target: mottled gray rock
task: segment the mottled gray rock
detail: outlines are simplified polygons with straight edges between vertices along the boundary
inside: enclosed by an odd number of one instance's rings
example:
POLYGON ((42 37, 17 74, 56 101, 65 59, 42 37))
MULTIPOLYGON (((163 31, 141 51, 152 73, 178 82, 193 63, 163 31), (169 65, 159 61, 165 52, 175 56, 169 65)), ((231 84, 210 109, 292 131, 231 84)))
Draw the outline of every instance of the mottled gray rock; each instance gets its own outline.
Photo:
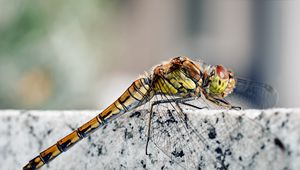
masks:
MULTIPOLYGON (((202 136, 198 139, 190 138, 195 140, 191 144, 179 141, 180 146, 185 148, 184 152, 170 150, 171 156, 187 156, 188 149, 199 149, 199 156, 203 155, 203 162, 199 162, 194 166, 187 165, 167 156, 162 151, 168 150, 168 144, 160 142, 159 133, 153 133, 157 135, 150 144, 148 150, 152 154, 149 156, 145 155, 146 138, 145 133, 145 123, 142 119, 144 112, 139 115, 130 116, 129 114, 120 117, 106 126, 97 130, 89 137, 80 142, 47 165, 43 169, 67 170, 76 169, 80 170, 89 169, 181 169, 199 166, 204 169, 299 169, 300 165, 300 110, 296 109, 250 110, 235 111, 209 110, 204 109, 195 111, 185 110, 192 125, 196 130, 195 134, 202 136), (199 139, 205 139, 204 143, 199 139), (210 147, 205 148, 206 144, 210 147)), ((9 110, 0 112, 0 170, 7 170, 20 169, 40 152, 53 144, 79 126, 95 116, 98 111, 26 111, 9 110)), ((174 139, 179 140, 181 136, 179 130, 177 135, 174 139)), ((161 135, 165 141, 172 139, 161 135)))

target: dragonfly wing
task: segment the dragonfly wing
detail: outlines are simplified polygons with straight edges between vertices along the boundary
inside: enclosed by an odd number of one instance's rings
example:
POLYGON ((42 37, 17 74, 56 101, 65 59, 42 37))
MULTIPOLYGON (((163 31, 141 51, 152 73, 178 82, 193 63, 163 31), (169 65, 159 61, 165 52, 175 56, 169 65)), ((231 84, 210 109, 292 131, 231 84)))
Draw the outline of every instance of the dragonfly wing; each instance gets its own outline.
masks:
POLYGON ((233 92, 227 97, 226 98, 231 104, 236 106, 240 106, 245 109, 250 108, 264 109, 272 107, 277 103, 278 98, 278 94, 274 88, 267 84, 256 82, 239 78, 237 78, 237 81, 236 86, 233 92))
POLYGON ((147 137, 147 131, 150 127, 150 141, 160 150, 169 157, 171 161, 177 164, 184 169, 239 169, 271 167, 276 168, 273 161, 284 161, 285 159, 283 152, 284 149, 277 146, 275 142, 281 141, 272 134, 266 130, 263 126, 244 115, 237 114, 241 112, 235 112, 235 114, 231 114, 216 110, 215 114, 209 115, 205 114, 206 110, 200 111, 201 115, 195 115, 195 110, 191 111, 188 106, 183 108, 183 112, 177 109, 172 97, 163 97, 157 100, 165 101, 168 100, 171 102, 159 104, 154 106, 150 126, 148 124, 150 113, 147 114, 148 118, 145 119, 145 134, 147 137), (263 162, 258 160, 262 159, 266 160, 268 156, 268 161, 263 162))
POLYGON ((204 167, 208 168, 213 169, 217 161, 214 159, 213 155, 209 153, 209 147, 210 147, 203 134, 200 134, 191 126, 187 116, 175 110, 175 103, 166 103, 164 104, 160 104, 154 107, 152 116, 151 121, 150 130, 150 140, 165 154, 174 162, 176 163, 184 169, 205 169, 204 167))

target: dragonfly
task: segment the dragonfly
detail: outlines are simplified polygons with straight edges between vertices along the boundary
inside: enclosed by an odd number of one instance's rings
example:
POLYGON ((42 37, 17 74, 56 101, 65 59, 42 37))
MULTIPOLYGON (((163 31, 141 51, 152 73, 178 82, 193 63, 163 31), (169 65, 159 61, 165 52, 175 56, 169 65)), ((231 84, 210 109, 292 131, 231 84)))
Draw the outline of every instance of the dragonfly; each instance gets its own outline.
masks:
POLYGON ((183 111, 182 106, 190 107, 196 109, 203 109, 208 107, 206 105, 201 106, 191 103, 192 102, 201 100, 222 108, 240 110, 240 106, 233 105, 230 101, 231 94, 234 94, 239 101, 244 100, 249 100, 248 103, 252 103, 254 108, 261 108, 272 107, 276 102, 277 97, 276 92, 272 87, 266 84, 259 83, 237 78, 232 71, 221 65, 210 65, 200 61, 195 61, 185 56, 179 56, 154 67, 151 73, 146 74, 133 82, 117 100, 110 105, 95 117, 72 132, 42 152, 23 167, 23 170, 29 170, 38 169, 53 160, 62 153, 66 151, 78 142, 89 135, 97 129, 106 125, 113 120, 120 116, 147 105, 147 110, 148 119, 145 123, 147 127, 146 133, 146 145, 145 154, 149 156, 148 145, 151 141, 168 156, 173 160, 186 169, 202 169, 202 162, 210 160, 211 164, 216 168, 218 164, 222 164, 222 161, 215 157, 211 151, 212 147, 202 132, 197 132, 186 116, 187 114, 183 111), (165 107, 172 107, 166 112, 159 111, 165 107), (199 156, 198 152, 205 152, 204 156, 199 156))

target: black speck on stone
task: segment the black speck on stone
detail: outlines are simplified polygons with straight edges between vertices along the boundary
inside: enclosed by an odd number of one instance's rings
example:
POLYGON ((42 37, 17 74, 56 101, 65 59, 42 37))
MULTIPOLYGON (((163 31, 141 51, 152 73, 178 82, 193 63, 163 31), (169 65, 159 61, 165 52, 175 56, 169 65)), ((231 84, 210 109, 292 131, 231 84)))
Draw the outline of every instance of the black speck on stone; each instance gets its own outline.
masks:
POLYGON ((102 153, 103 146, 99 146, 101 147, 98 147, 98 156, 102 155, 103 151, 102 153))
POLYGON ((265 144, 262 144, 260 148, 261 148, 262 151, 265 147, 265 144))
POLYGON ((242 161, 243 161, 242 157, 240 156, 239 155, 239 160, 242 161))
POLYGON ((92 147, 96 147, 97 145, 95 143, 91 143, 91 145, 92 147))
POLYGON ((36 136, 34 133, 34 127, 30 125, 29 128, 29 133, 33 135, 35 138, 36 136))
POLYGON ((127 167, 122 164, 120 164, 120 169, 127 169, 129 168, 125 168, 127 167))
POLYGON ((199 163, 197 169, 199 170, 203 170, 201 169, 205 168, 205 164, 202 160, 203 160, 203 156, 200 156, 200 160, 201 160, 199 163))
POLYGON ((209 133, 208 132, 208 137, 211 139, 215 139, 217 134, 216 135, 216 131, 214 127, 212 127, 208 129, 209 133))
POLYGON ((233 153, 229 150, 231 149, 226 149, 225 152, 226 155, 231 155, 233 153))
POLYGON ((236 137, 234 139, 238 141, 242 139, 244 136, 243 134, 239 132, 240 133, 237 133, 236 137))
POLYGON ((175 150, 172 152, 172 156, 173 155, 176 157, 183 157, 184 156, 184 152, 181 150, 179 151, 175 150))
POLYGON ((39 117, 31 114, 28 114, 28 117, 33 119, 34 121, 38 121, 39 119, 39 117))
POLYGON ((133 133, 129 131, 128 130, 126 127, 124 134, 125 140, 128 139, 134 138, 133 137, 133 133))
POLYGON ((139 133, 142 134, 144 130, 144 127, 143 126, 139 126, 138 129, 139 133))
POLYGON ((243 117, 242 116, 238 116, 237 119, 237 121, 241 123, 243 121, 243 117))
POLYGON ((174 161, 170 160, 169 161, 170 165, 173 165, 174 163, 174 161))
POLYGON ((258 154, 259 156, 259 152, 255 152, 252 156, 253 161, 255 159, 258 154))
POLYGON ((89 136, 88 135, 87 140, 90 144, 92 141, 92 140, 91 136, 89 136))
POLYGON ((262 120, 263 119, 265 115, 263 114, 266 114, 262 111, 260 115, 258 117, 259 120, 262 120))
POLYGON ((282 122, 281 127, 283 128, 285 126, 285 122, 282 122))
POLYGON ((49 135, 52 131, 52 129, 50 129, 47 131, 47 135, 49 135))
POLYGON ((225 116, 225 112, 220 113, 222 114, 222 118, 226 117, 225 116))
POLYGON ((141 160, 142 167, 145 169, 146 167, 146 163, 145 165, 144 160, 141 160))
POLYGON ((137 111, 133 113, 129 116, 130 118, 135 117, 139 118, 141 114, 141 112, 137 111))
POLYGON ((215 152, 219 154, 222 154, 222 149, 219 147, 215 149, 215 152))
POLYGON ((284 151, 285 149, 285 147, 281 140, 277 138, 274 139, 274 144, 280 148, 280 149, 284 151))

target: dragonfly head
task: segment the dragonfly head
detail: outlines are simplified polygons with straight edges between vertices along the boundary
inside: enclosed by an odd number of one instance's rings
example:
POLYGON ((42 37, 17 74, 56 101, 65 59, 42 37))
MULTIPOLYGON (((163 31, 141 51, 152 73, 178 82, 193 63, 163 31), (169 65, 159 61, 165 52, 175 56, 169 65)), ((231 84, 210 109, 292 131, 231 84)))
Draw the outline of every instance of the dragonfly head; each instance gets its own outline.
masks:
POLYGON ((215 95, 221 97, 225 97, 232 92, 235 86, 236 81, 234 78, 233 72, 225 68, 221 65, 215 65, 217 66, 213 66, 212 71, 211 71, 209 76, 208 77, 209 81, 207 91, 210 94, 215 95))

